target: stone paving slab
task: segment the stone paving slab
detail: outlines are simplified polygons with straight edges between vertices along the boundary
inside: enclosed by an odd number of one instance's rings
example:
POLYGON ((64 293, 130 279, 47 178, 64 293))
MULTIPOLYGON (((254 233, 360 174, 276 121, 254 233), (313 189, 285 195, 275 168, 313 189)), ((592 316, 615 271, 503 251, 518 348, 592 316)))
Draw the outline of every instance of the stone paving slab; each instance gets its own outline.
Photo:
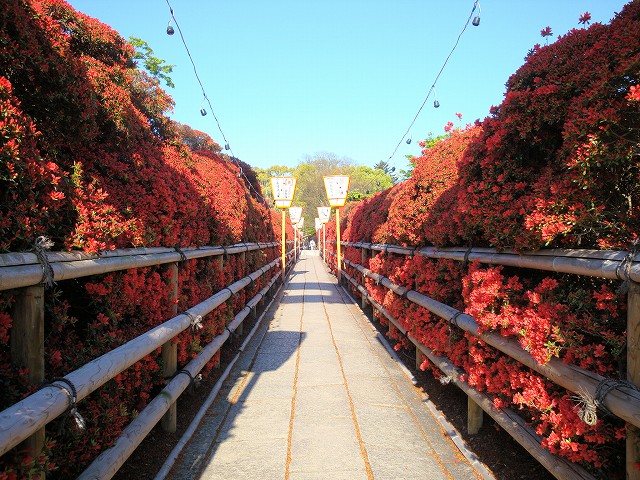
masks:
POLYGON ((482 478, 472 464, 462 455, 426 405, 421 395, 379 340, 377 334, 352 300, 337 283, 314 252, 303 252, 279 304, 274 306, 252 342, 246 348, 202 422, 168 477, 174 480, 199 479, 384 479, 466 479, 482 478))

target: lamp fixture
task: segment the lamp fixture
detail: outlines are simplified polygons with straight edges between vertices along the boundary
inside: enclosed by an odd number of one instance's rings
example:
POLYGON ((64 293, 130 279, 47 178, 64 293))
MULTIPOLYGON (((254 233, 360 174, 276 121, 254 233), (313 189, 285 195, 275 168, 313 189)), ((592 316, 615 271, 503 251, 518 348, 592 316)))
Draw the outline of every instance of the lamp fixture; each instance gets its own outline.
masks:
POLYGON ((481 13, 480 5, 478 1, 476 1, 474 5, 474 9, 476 6, 478 9, 478 14, 474 17, 472 21, 472 25, 477 27, 480 23, 480 11, 481 13))

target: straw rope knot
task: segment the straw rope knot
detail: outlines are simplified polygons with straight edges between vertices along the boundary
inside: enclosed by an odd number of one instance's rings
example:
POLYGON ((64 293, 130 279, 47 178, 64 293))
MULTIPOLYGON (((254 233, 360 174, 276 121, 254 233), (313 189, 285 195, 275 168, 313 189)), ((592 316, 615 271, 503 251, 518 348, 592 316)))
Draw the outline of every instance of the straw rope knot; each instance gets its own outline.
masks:
POLYGON ((77 390, 72 382, 65 378, 59 377, 61 378, 55 378, 50 382, 45 382, 40 386, 40 390, 47 387, 54 387, 63 391, 69 397, 69 405, 58 429, 58 434, 63 434, 65 430, 65 421, 69 416, 73 417, 79 430, 84 431, 86 430, 86 422, 82 415, 77 411, 77 390))
POLYGON ((180 266, 184 265, 188 260, 184 252, 179 246, 180 245, 174 245, 174 248, 177 253, 179 253, 181 259, 179 263, 180 266))
POLYGON ((188 376, 190 380, 189 382, 188 389, 189 393, 193 393, 194 390, 199 387, 202 380, 202 375, 200 374, 193 376, 189 370, 185 369, 181 369, 175 373, 174 378, 180 374, 184 374, 188 376))
POLYGON ((457 320, 459 316, 463 315, 463 312, 459 311, 457 311, 449 321, 450 323, 459 328, 461 327, 458 325, 457 320))
POLYGON ((42 277, 39 283, 43 284, 50 289, 54 283, 54 272, 52 266, 48 260, 47 251, 53 247, 54 243, 47 236, 40 236, 36 238, 33 250, 41 265, 42 269, 42 277))
POLYGON ((592 395, 582 389, 577 395, 569 397, 576 402, 578 406, 578 415, 581 420, 588 425, 595 426, 598 420, 597 411, 599 409, 606 415, 613 415, 609 409, 605 406, 604 402, 607 395, 613 390, 622 387, 638 392, 640 391, 635 385, 625 380, 604 379, 596 385, 595 395, 592 395))
POLYGON ((197 333, 197 331, 203 329, 202 319, 202 315, 197 315, 195 316, 186 310, 184 313, 190 320, 190 328, 193 334, 197 333))
POLYGON ((604 379, 597 385, 594 400, 595 406, 608 415, 612 415, 610 411, 604 404, 606 396, 613 390, 622 387, 632 390, 636 392, 640 392, 640 389, 631 382, 624 380, 604 379))
POLYGON ((597 413, 597 399, 584 390, 581 390, 578 394, 570 397, 570 399, 577 403, 578 409, 578 417, 586 424, 590 426, 596 425, 598 420, 597 413))
POLYGON ((463 258, 463 267, 465 267, 468 265, 469 261, 469 256, 473 248, 471 245, 466 251, 463 258))
POLYGON ((618 289, 617 294, 625 294, 627 293, 630 281, 630 271, 638 249, 638 239, 634 239, 631 244, 631 247, 626 255, 616 268, 615 272, 616 276, 619 280, 623 280, 623 282, 618 289))
POLYGON ((229 291, 231 295, 231 297, 236 298, 237 298, 238 294, 232 290, 228 287, 226 287, 219 291, 222 292, 225 290, 229 291))

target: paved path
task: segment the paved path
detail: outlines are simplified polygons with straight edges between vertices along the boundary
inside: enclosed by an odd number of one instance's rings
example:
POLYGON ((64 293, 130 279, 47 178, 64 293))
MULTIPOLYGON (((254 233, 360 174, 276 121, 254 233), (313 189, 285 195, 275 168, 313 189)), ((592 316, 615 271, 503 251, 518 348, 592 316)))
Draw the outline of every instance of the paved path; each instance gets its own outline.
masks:
POLYGON ((337 284, 335 277, 329 274, 316 252, 305 251, 296 267, 280 303, 242 355, 226 383, 169 477, 174 480, 193 479, 446 479, 465 479, 483 478, 460 452, 426 406, 423 398, 377 338, 376 333, 351 299, 337 284))

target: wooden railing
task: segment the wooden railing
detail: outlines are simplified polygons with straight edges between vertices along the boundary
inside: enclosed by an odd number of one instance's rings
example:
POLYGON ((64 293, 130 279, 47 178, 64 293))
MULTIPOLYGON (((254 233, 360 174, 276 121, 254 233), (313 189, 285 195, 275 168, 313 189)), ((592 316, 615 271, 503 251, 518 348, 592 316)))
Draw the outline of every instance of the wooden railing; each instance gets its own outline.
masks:
MULTIPOLYGON (((459 248, 439 249, 432 247, 417 249, 397 246, 365 243, 341 242, 344 247, 359 249, 363 264, 368 264, 369 252, 376 251, 408 256, 420 255, 435 259, 448 259, 467 262, 476 260, 484 263, 629 281, 627 313, 627 368, 629 384, 610 379, 554 358, 545 364, 540 364, 514 339, 491 332, 479 332, 478 324, 474 318, 423 294, 393 283, 387 278, 353 261, 342 259, 343 265, 353 274, 343 271, 342 275, 362 297, 363 307, 369 305, 409 339, 416 349, 416 361, 418 366, 423 354, 469 396, 468 432, 477 433, 482 423, 482 410, 486 412, 557 478, 593 478, 585 469, 571 462, 553 455, 541 446, 541 438, 515 413, 508 409, 496 409, 490 396, 474 389, 460 379, 461 371, 447 358, 437 355, 428 347, 412 336, 384 307, 374 300, 365 286, 356 279, 356 274, 369 278, 400 296, 428 310, 451 324, 455 325, 568 390, 595 398, 598 387, 608 382, 609 392, 602 400, 602 405, 611 413, 633 426, 627 430, 627 478, 636 478, 637 471, 634 467, 638 451, 637 429, 640 425, 640 391, 633 386, 640 384, 640 364, 638 339, 640 335, 640 264, 629 252, 582 250, 552 250, 524 253, 505 251, 500 252, 489 248, 459 248)), ((327 249, 327 263, 336 268, 335 253, 327 249)))
MULTIPOLYGON (((37 451, 42 447, 45 426, 102 385, 156 349, 162 347, 164 374, 172 379, 124 431, 113 447, 101 454, 81 476, 81 478, 111 478, 153 427, 162 419, 164 429, 175 431, 175 405, 178 397, 231 336, 241 331, 243 320, 250 315, 256 315, 256 309, 265 297, 272 295, 272 288, 281 277, 277 274, 239 311, 221 334, 217 336, 190 362, 178 371, 176 360, 174 337, 188 328, 197 328, 204 316, 271 270, 280 271, 281 257, 274 252, 275 259, 248 275, 223 288, 214 295, 178 314, 176 304, 174 317, 75 370, 20 401, 0 413, 0 456, 27 439, 30 449, 37 451), (70 390, 76 398, 71 399, 70 390)), ((78 253, 49 252, 29 253, 12 253, 0 255, 0 290, 16 290, 16 305, 13 312, 12 337, 24 340, 12 342, 12 363, 29 368, 29 380, 33 385, 44 381, 44 305, 45 283, 54 282, 129 269, 167 264, 173 271, 171 277, 177 281, 169 282, 170 298, 178 299, 177 273, 179 262, 208 257, 218 257, 222 266, 225 256, 278 247, 280 242, 266 243, 246 243, 223 247, 126 249, 93 255, 78 253)), ((294 249, 288 253, 288 269, 293 261, 294 249)))

